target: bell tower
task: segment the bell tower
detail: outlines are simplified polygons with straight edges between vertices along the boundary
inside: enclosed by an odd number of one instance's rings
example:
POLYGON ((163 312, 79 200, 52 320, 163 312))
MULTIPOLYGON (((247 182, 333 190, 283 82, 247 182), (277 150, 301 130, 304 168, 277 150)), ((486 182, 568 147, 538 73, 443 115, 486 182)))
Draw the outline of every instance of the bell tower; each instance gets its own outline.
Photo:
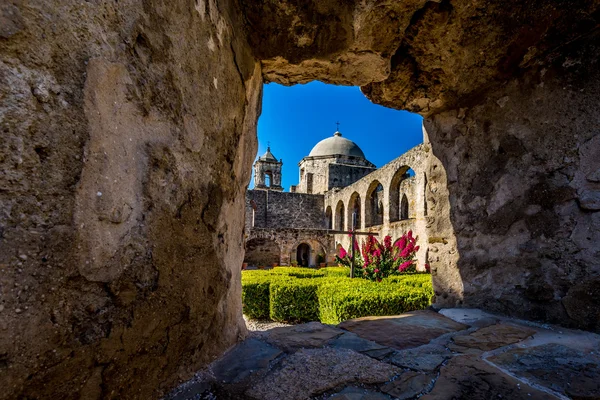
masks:
POLYGON ((258 158, 254 165, 254 188, 257 189, 283 191, 283 187, 281 185, 281 169, 283 164, 282 160, 277 160, 272 153, 271 154, 270 145, 267 149, 266 153, 258 158))

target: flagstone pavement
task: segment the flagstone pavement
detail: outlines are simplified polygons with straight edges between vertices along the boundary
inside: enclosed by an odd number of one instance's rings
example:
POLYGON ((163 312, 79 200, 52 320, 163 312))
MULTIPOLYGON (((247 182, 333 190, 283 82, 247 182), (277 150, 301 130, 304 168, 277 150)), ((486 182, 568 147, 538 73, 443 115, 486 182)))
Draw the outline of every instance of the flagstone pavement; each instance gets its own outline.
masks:
POLYGON ((248 338, 231 349, 219 359, 168 395, 164 400, 211 399, 296 400, 312 399, 351 400, 420 399, 427 400, 458 399, 600 399, 600 335, 491 315, 475 309, 446 309, 439 312, 427 310, 386 317, 369 317, 350 320, 334 326, 314 322, 251 332, 248 338))

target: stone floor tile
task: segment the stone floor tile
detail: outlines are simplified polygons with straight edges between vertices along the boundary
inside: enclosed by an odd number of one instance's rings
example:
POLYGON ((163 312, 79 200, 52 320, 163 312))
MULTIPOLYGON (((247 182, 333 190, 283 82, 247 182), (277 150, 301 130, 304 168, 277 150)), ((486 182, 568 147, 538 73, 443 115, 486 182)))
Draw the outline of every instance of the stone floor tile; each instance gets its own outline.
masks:
POLYGON ((382 392, 389 394, 395 399, 404 400, 411 399, 415 397, 430 388, 433 384, 435 378, 435 374, 427 374, 411 371, 403 374, 392 382, 387 383, 380 388, 382 392))
POLYGON ((474 356, 458 356, 451 359, 440 371, 440 375, 436 381, 432 390, 420 398, 420 400, 440 400, 461 399, 478 400, 501 399, 518 400, 522 399, 539 400, 556 400, 558 397, 531 387, 506 374, 474 356))
POLYGON ((311 348, 322 347, 329 341, 343 334, 343 330, 316 322, 311 322, 287 327, 274 328, 267 332, 266 341, 288 352, 292 352, 301 348, 311 348))
POLYGON ((438 345, 424 345, 419 347, 395 352, 393 356, 389 357, 389 361, 398 366, 415 370, 424 371, 432 371, 434 370, 447 359, 453 356, 445 347, 438 345))
POLYGON ((364 317, 345 321, 338 325, 339 327, 355 333, 362 338, 376 342, 382 345, 398 349, 404 349, 416 347, 429 343, 433 339, 450 332, 464 330, 467 326, 452 320, 436 312, 427 310, 411 312, 396 316, 376 317, 364 317))
POLYGON ((475 348, 484 351, 492 350, 522 341, 536 333, 535 330, 527 327, 517 326, 502 323, 489 326, 478 330, 468 335, 460 335, 453 337, 453 341, 456 345, 469 348, 475 348))
POLYGON ((250 338, 239 344, 210 367, 216 379, 220 383, 237 383, 245 379, 250 375, 262 369, 266 369, 271 361, 281 354, 281 350, 257 339, 250 338))
POLYGON ((391 400, 390 397, 382 393, 362 388, 353 386, 342 389, 343 390, 326 398, 329 400, 391 400))
POLYGON ((513 349, 505 353, 488 358, 489 361, 505 369, 518 376, 522 376, 532 382, 549 388, 572 398, 583 399, 600 399, 600 358, 597 353, 591 354, 576 350, 563 345, 555 344, 546 344, 541 346, 513 349))
POLYGON ((275 368, 245 393, 251 398, 262 400, 303 400, 347 384, 372 384, 385 382, 402 372, 399 368, 347 349, 323 348, 325 349, 302 349, 291 355, 282 361, 281 365, 275 368))

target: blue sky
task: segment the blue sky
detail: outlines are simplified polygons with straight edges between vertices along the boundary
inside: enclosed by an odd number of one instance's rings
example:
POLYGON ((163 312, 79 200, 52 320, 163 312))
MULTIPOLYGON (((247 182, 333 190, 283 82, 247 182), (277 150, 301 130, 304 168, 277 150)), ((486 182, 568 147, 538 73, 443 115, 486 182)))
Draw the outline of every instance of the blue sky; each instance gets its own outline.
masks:
MULTIPOLYGON (((298 164, 302 158, 308 155, 315 144, 321 140, 333 135, 336 129, 336 121, 340 122, 339 129, 343 136, 357 143, 369 161, 380 167, 399 156, 404 152, 422 142, 421 116, 404 111, 393 110, 371 103, 360 91, 359 87, 353 87, 329 85, 318 82, 312 82, 307 84, 288 87, 272 83, 264 86, 262 113, 258 122, 259 155, 264 154, 269 141, 273 155, 279 159, 283 159, 282 182, 285 191, 289 191, 290 186, 298 183, 299 175, 298 164)), ((250 189, 255 184, 251 180, 250 189)))

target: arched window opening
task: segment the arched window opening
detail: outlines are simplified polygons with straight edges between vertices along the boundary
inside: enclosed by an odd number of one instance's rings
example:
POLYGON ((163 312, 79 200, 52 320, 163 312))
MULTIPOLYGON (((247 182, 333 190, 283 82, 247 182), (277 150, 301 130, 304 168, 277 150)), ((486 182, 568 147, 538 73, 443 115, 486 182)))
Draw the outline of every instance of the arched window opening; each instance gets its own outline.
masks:
POLYGON ((405 165, 399 168, 398 169, 392 178, 389 189, 389 221, 394 222, 403 219, 401 216, 401 194, 411 190, 411 186, 414 182, 415 173, 410 167, 405 165))
POLYGON ((273 180, 273 176, 272 171, 269 170, 265 172, 265 186, 267 187, 271 187, 273 180))
POLYGON ((344 203, 341 199, 336 206, 335 219, 335 229, 338 230, 344 230, 345 225, 344 221, 345 211, 344 203))
POLYGON ((332 224, 332 218, 333 218, 331 206, 328 206, 326 210, 326 225, 327 229, 332 229, 333 225, 332 224))
POLYGON ((367 191, 367 206, 365 211, 366 221, 366 227, 374 226, 383 224, 383 194, 384 192, 383 187, 380 182, 374 180, 367 191))
POLYGON ((403 194, 402 197, 400 209, 400 219, 403 220, 409 219, 409 205, 408 200, 405 194, 403 194))
POLYGON ((355 227, 357 230, 362 228, 361 203, 360 195, 356 192, 354 192, 350 199, 348 210, 348 221, 347 228, 348 230, 352 229, 353 219, 353 215, 356 214, 355 221, 355 227))

